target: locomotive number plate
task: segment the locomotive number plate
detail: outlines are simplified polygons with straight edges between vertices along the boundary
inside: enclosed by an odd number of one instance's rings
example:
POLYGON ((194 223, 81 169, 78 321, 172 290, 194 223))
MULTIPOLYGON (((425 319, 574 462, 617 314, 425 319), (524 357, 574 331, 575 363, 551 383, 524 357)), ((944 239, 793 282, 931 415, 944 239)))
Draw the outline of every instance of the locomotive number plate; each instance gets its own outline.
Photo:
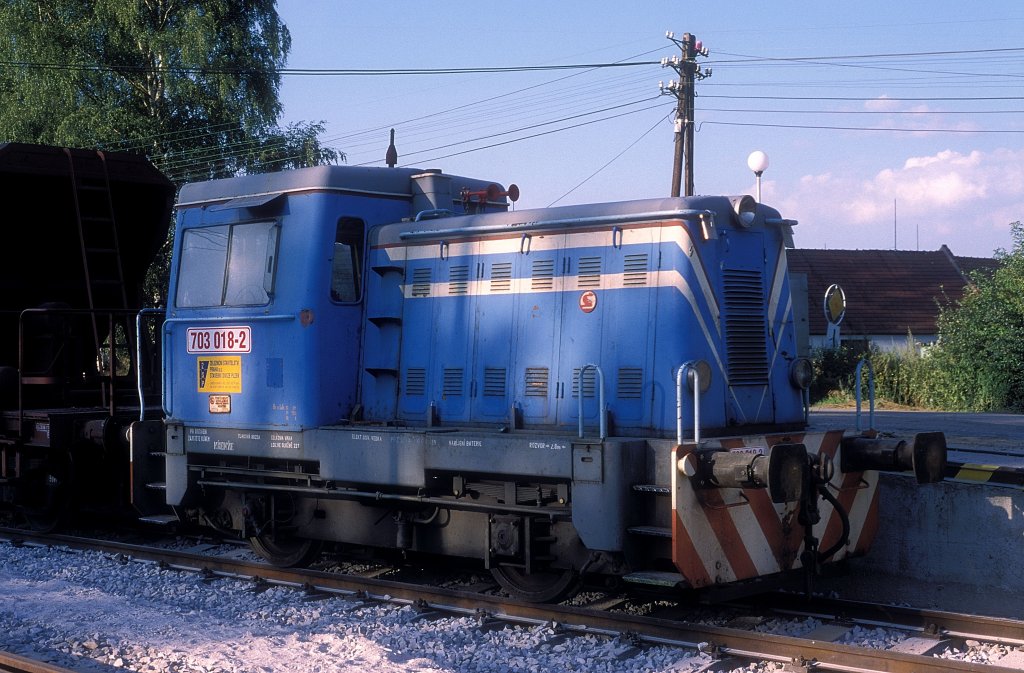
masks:
POLYGON ((249 326, 230 326, 232 327, 209 328, 187 328, 187 353, 251 353, 251 331, 249 326))

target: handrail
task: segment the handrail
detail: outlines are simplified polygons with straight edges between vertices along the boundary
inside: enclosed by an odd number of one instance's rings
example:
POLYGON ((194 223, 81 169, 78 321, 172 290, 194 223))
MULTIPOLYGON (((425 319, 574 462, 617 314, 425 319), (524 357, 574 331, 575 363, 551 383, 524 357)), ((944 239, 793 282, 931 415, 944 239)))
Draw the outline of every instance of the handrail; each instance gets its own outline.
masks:
MULTIPOLYGON (((157 308, 145 308, 140 310, 136 317, 136 360, 137 388, 139 397, 140 411, 140 422, 145 420, 145 398, 142 371, 142 320, 144 315, 151 315, 164 314, 166 310, 157 308)), ((161 405, 163 409, 162 401, 161 405)))
POLYGON ((604 384, 603 372, 597 364, 586 364, 579 370, 578 407, 578 417, 579 437, 584 438, 583 421, 584 375, 587 370, 592 368, 597 372, 599 387, 599 423, 600 437, 603 441, 607 436, 607 415, 605 407, 604 384))
POLYGON ((161 327, 163 334, 161 338, 161 405, 163 414, 165 418, 169 418, 173 416, 172 411, 173 399, 171 382, 173 369, 173 346, 167 347, 170 342, 172 319, 166 318, 161 327))
POLYGON ((714 214, 712 210, 679 209, 620 214, 532 221, 490 224, 477 226, 456 227, 449 229, 414 230, 398 233, 401 240, 417 240, 441 237, 455 237, 485 234, 507 233, 548 229, 560 229, 570 226, 596 226, 657 220, 685 220, 698 219, 703 215, 714 214))
POLYGON ((441 218, 446 217, 450 217, 454 215, 453 211, 449 209, 429 209, 418 212, 413 221, 419 222, 424 220, 441 218))
POLYGON ((679 367, 676 374, 677 418, 677 436, 676 440, 678 445, 683 444, 682 398, 683 382, 686 372, 692 371, 694 379, 694 389, 693 393, 694 401, 694 444, 700 444, 700 374, 695 362, 688 362, 679 367))
POLYGON ((136 311, 128 309, 102 309, 74 308, 63 305, 44 306, 21 309, 18 314, 17 407, 19 431, 21 434, 25 419, 25 383, 51 383, 57 380, 52 377, 26 376, 25 352, 28 347, 26 343, 26 320, 31 316, 44 316, 48 315, 88 317, 93 325, 98 317, 107 316, 110 352, 106 368, 109 375, 109 392, 103 388, 104 369, 102 344, 97 344, 95 352, 96 362, 95 379, 99 384, 98 392, 102 406, 108 407, 108 412, 113 414, 115 401, 114 396, 114 384, 116 377, 116 364, 117 346, 113 326, 115 319, 128 321, 136 311))
POLYGON ((221 323, 238 322, 243 319, 247 322, 286 321, 295 320, 299 318, 294 314, 265 314, 261 315, 251 314, 247 314, 243 316, 237 315, 229 315, 207 316, 196 314, 191 314, 187 317, 167 317, 165 322, 169 324, 186 323, 194 324, 221 323))
POLYGON ((870 429, 874 429, 875 388, 873 366, 870 360, 866 358, 861 358, 856 367, 855 374, 856 419, 856 430, 861 431, 861 380, 863 364, 867 363, 868 367, 869 399, 870 408, 869 417, 869 421, 870 429))

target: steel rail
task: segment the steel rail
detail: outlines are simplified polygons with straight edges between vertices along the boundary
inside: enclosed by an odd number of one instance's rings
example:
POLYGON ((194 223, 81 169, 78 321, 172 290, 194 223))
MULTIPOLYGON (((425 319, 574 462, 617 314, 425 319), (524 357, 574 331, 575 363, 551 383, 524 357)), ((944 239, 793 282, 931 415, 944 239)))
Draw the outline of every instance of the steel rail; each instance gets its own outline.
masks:
POLYGON ((762 608, 772 613, 803 617, 815 617, 823 620, 846 621, 873 626, 895 628, 921 632, 929 637, 942 638, 976 639, 1018 647, 1024 645, 1024 623, 1012 619, 897 606, 880 603, 831 598, 814 597, 809 601, 805 596, 783 592, 774 592, 730 603, 741 608, 762 608))
POLYGON ((344 599, 370 602, 385 601, 420 609, 475 617, 481 621, 498 620, 532 625, 552 624, 564 631, 617 637, 627 635, 636 642, 693 649, 748 660, 766 660, 811 667, 815 671, 837 671, 847 673, 1020 673, 1019 669, 869 648, 733 628, 698 624, 666 618, 632 615, 579 607, 526 603, 498 596, 311 570, 282 569, 264 564, 114 542, 59 535, 37 535, 0 528, 0 539, 107 553, 160 564, 171 569, 201 572, 208 576, 220 576, 266 582, 317 592, 333 593, 344 599))
POLYGON ((30 658, 2 650, 0 650, 0 672, 5 673, 74 673, 73 669, 64 668, 51 663, 30 658))

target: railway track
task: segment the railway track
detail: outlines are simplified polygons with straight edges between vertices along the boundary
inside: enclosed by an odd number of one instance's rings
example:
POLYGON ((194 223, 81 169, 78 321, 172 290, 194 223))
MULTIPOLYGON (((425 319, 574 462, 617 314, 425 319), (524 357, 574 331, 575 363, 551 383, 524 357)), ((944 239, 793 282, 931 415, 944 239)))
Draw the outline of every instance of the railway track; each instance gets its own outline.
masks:
POLYGON ((72 669, 63 668, 53 664, 32 659, 0 650, 0 673, 75 673, 72 669))
POLYGON ((741 667, 756 661, 777 662, 792 671, 873 671, 929 673, 971 671, 998 673, 1024 670, 1024 622, 881 605, 828 600, 809 602, 799 595, 776 594, 725 606, 739 615, 721 625, 692 622, 693 608, 660 601, 641 615, 643 600, 617 596, 589 605, 543 605, 524 603, 485 592, 441 588, 408 582, 319 571, 275 568, 262 563, 156 548, 148 546, 58 535, 37 535, 0 528, 0 539, 13 544, 50 545, 103 552, 121 560, 160 564, 164 568, 203 574, 210 582, 222 577, 251 581, 256 591, 263 586, 280 585, 308 593, 311 598, 339 600, 339 609, 350 610, 369 604, 387 603, 416 609, 419 618, 428 619, 450 616, 472 618, 479 629, 499 629, 508 626, 552 625, 559 639, 583 635, 611 637, 627 644, 620 657, 656 645, 701 651, 719 660, 717 670, 741 667), (909 635, 892 649, 877 649, 839 642, 844 633, 857 626, 899 628, 909 635), (942 648, 968 648, 973 641, 1001 644, 1006 651, 1005 661, 986 664, 934 657, 942 648), (765 618, 816 618, 822 626, 801 636, 785 636, 756 630, 765 618))
POLYGON ((9 653, 0 651, 0 672, 5 673, 74 673, 69 669, 65 669, 42 662, 30 659, 9 653))

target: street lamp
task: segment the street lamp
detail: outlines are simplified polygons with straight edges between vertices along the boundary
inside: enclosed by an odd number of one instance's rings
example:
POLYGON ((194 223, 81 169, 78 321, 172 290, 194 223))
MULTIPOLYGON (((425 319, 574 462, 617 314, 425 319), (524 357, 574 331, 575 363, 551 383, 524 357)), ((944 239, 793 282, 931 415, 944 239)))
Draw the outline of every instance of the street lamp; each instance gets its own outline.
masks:
POLYGON ((763 173, 767 168, 769 164, 768 155, 764 152, 759 150, 751 153, 748 157, 747 163, 749 168, 754 172, 756 179, 757 201, 761 203, 761 177, 763 173))

